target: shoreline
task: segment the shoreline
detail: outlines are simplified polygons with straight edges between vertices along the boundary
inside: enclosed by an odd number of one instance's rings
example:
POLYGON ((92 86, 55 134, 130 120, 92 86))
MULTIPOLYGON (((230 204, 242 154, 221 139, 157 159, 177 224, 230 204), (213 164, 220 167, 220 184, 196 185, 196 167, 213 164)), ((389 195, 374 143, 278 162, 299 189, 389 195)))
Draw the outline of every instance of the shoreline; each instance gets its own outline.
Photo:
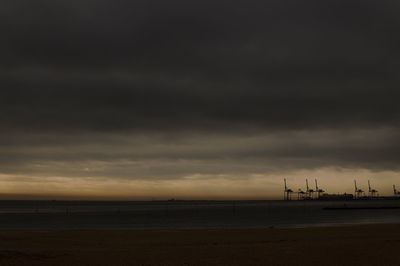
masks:
POLYGON ((0 230, 0 265, 135 265, 148 266, 211 265, 307 265, 320 262, 324 265, 399 265, 400 255, 398 251, 400 247, 400 224, 376 224, 372 225, 360 225, 302 228, 277 228, 209 229, 153 229, 111 230, 0 230))

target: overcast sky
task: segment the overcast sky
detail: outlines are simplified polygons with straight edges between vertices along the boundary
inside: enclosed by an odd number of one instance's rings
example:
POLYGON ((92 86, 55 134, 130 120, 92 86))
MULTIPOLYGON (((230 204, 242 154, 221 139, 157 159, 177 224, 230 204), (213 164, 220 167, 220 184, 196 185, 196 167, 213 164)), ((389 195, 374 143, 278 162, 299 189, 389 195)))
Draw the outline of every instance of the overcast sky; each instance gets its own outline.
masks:
POLYGON ((304 185, 304 178, 317 178, 328 192, 352 192, 354 178, 365 188, 367 178, 383 193, 390 194, 392 184, 400 184, 400 74, 400 3, 394 0, 369 1, 341 0, 268 0, 264 1, 186 0, 34 0, 1 0, 0 5, 0 191, 3 197, 104 198, 272 198, 282 196, 282 178, 286 176, 294 190, 304 185))

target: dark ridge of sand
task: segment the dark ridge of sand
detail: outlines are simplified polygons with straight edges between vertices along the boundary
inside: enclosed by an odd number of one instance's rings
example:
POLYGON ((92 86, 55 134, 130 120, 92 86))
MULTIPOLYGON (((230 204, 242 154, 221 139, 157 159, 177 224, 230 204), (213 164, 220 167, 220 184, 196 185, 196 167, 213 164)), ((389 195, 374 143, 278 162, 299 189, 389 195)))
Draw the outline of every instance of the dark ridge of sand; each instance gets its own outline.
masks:
POLYGON ((0 265, 135 265, 146 266, 237 265, 389 265, 400 265, 400 225, 367 225, 340 227, 308 228, 296 229, 231 229, 165 230, 94 230, 82 231, 78 230, 60 231, 0 231, 0 265))

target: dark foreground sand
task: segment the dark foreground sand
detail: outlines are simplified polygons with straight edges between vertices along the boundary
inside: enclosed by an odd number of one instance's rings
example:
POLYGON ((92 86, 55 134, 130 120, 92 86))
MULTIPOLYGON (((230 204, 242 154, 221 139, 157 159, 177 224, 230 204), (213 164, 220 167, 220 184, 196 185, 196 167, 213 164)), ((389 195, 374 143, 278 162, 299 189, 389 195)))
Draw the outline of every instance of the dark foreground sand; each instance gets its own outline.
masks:
POLYGON ((129 231, 119 230, 87 231, 0 231, 0 265, 141 265, 145 266, 164 265, 281 265, 400 265, 400 225, 369 225, 363 226, 320 228, 292 229, 188 230, 133 230, 129 231))

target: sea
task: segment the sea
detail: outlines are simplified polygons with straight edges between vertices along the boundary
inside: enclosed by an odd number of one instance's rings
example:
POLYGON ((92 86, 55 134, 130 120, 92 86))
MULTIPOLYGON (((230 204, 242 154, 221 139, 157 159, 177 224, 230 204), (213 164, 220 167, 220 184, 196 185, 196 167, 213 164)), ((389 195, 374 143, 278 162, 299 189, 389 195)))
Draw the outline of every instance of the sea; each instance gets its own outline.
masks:
POLYGON ((0 229, 41 229, 45 230, 100 229, 173 229, 266 228, 295 228, 369 224, 379 224, 400 223, 400 200, 370 200, 348 201, 233 201, 182 201, 178 200, 160 201, 60 201, 2 200, 0 204, 0 229))

